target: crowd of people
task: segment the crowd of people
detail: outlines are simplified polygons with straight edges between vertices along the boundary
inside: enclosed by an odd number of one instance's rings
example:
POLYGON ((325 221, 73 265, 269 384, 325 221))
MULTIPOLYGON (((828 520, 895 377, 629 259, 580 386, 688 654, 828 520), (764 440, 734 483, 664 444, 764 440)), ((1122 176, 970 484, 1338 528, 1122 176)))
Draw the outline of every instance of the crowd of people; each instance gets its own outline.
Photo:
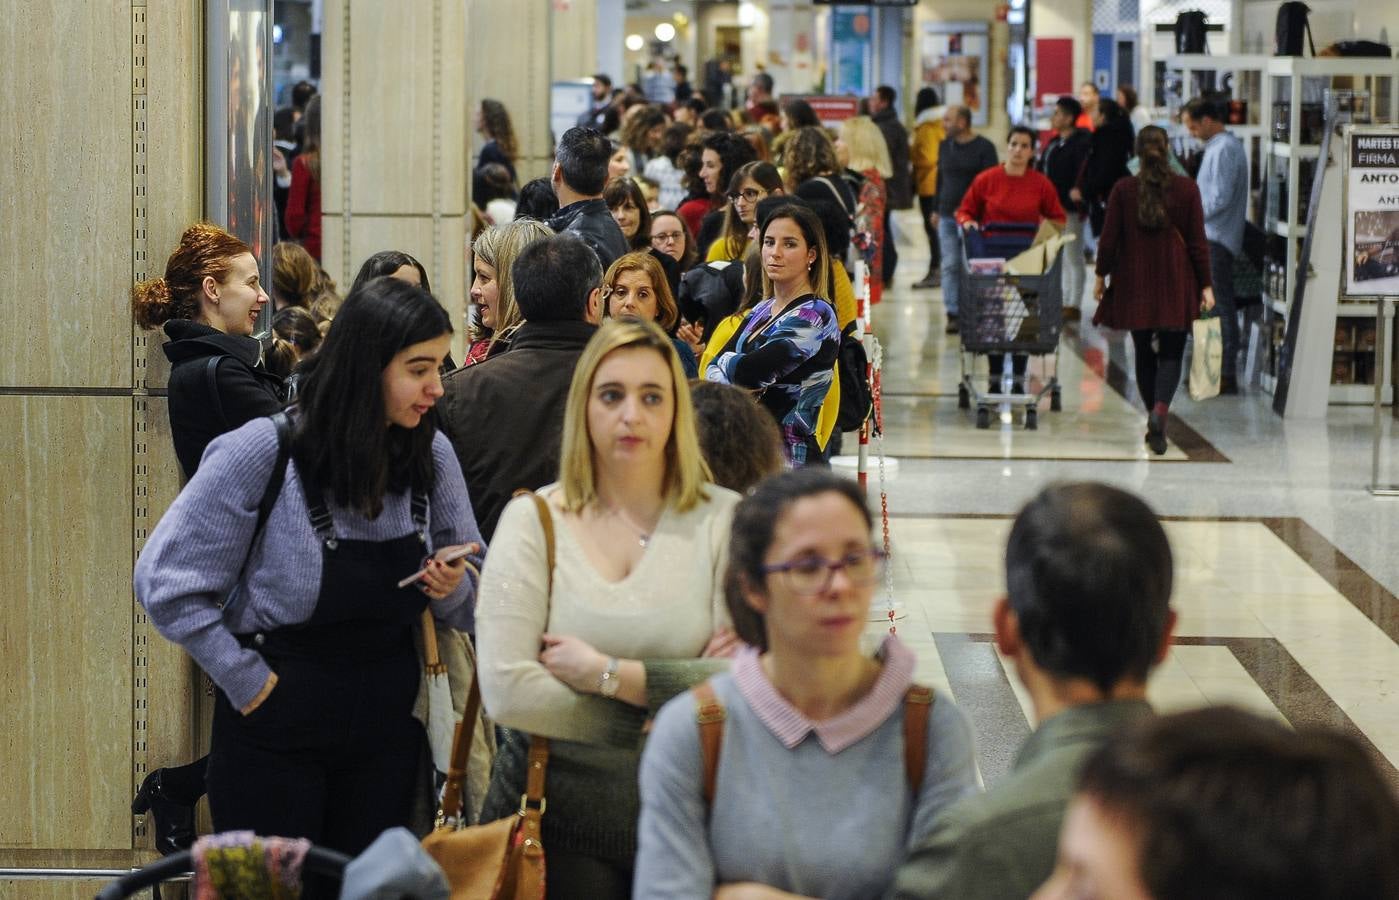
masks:
MULTIPOLYGON (((450 357, 455 327, 419 261, 396 249, 369 256, 342 301, 307 240, 276 245, 270 298, 250 247, 213 224, 190 226, 159 276, 132 289, 135 321, 169 336, 169 416, 185 485, 136 560, 135 593, 160 633, 184 648, 215 684, 210 756, 152 772, 133 807, 155 812, 161 851, 189 845, 195 800, 207 792, 215 828, 300 837, 353 855, 433 805, 434 778, 421 711, 423 621, 468 636, 485 710, 498 735, 488 789, 466 800, 473 820, 516 814, 535 739, 551 745, 543 826, 550 898, 998 897, 1338 897, 1399 896, 1399 803, 1365 749, 1343 734, 1286 727, 1231 708, 1156 716, 1146 698, 1147 677, 1169 654, 1174 628, 1171 545, 1156 515, 1139 497, 1095 482, 1048 486, 1017 515, 1005 549, 1005 589, 987 625, 1028 692, 1037 725, 1005 781, 981 792, 968 719, 948 695, 916 683, 914 652, 890 634, 871 653, 862 638, 888 560, 861 489, 824 467, 839 405, 838 349, 855 314, 849 260, 861 253, 879 281, 893 274, 888 212, 917 197, 942 239, 941 279, 952 310, 962 228, 1026 217, 1079 227, 1093 216, 1074 195, 1104 199, 1096 270, 1124 300, 1099 305, 1109 325, 1132 330, 1153 432, 1180 376, 1175 337, 1210 297, 1210 209, 1192 180, 1172 173, 1163 131, 1148 125, 1134 137, 1138 171, 1101 190, 1064 174, 1110 149, 1077 134, 1077 100, 1061 98, 1042 174, 1031 167, 1036 134, 1013 128, 1004 164, 961 107, 942 109, 924 93, 912 138, 891 113, 897 95, 883 89, 833 137, 795 102, 769 118, 770 97, 750 96, 748 130, 712 122, 693 93, 672 110, 607 98, 559 138, 550 177, 513 192, 515 147, 504 108, 485 100, 478 124, 495 146, 476 174, 509 185, 513 214, 474 235, 468 349, 460 367, 450 357), (253 334, 266 304, 276 305, 270 347, 253 334), (635 173, 656 172, 652 198, 635 173)), ((1207 134, 1214 109, 1188 108, 1207 134)))

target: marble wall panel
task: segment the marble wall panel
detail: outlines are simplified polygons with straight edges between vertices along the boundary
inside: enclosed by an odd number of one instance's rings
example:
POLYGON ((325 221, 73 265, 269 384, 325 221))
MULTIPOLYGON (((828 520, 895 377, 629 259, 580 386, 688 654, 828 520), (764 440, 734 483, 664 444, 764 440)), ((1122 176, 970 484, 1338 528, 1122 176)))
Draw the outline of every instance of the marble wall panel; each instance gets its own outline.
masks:
MULTIPOLYGON (((471 52, 467 59, 467 109, 474 112, 482 98, 492 98, 501 101, 509 111, 520 147, 517 171, 521 184, 533 178, 548 175, 552 162, 552 141, 549 123, 549 87, 552 76, 547 37, 552 26, 558 35, 558 19, 551 24, 550 4, 543 0, 473 0, 467 11, 467 34, 471 52)), ((478 153, 483 139, 473 132, 471 136, 473 157, 478 153)))
POLYGON ((131 185, 131 9, 121 2, 37 5, 0 17, 0 49, 6 60, 7 82, 0 94, 0 120, 10 124, 0 132, 0 183, 5 185, 6 214, 0 217, 0 294, 6 301, 7 326, 0 330, 0 386, 118 387, 130 384, 129 309, 120 292, 130 278, 131 185))
MULTIPOLYGON (((349 158, 350 203, 356 213, 417 213, 433 209, 434 123, 435 90, 455 94, 447 85, 434 84, 432 3, 388 4, 375 0, 355 0, 351 4, 348 36, 351 62, 348 87, 351 99, 349 158)), ((338 58, 327 53, 327 62, 338 58)))
POLYGON ((0 767, 0 847, 111 850, 131 847, 130 819, 125 809, 131 798, 132 601, 131 584, 131 400, 119 397, 38 397, 0 396, 0 419, 10 424, 0 435, 0 457, 10 461, 10 477, 3 482, 6 539, 0 551, 0 693, 8 722, 0 734, 0 759, 22 763, 0 767))
MULTIPOLYGON (((180 0, 145 6, 147 39, 146 116, 146 172, 145 267, 149 278, 163 274, 165 263, 185 228, 202 218, 202 82, 198 75, 202 66, 202 5, 201 0, 180 0)), ((138 386, 142 380, 151 388, 162 388, 168 381, 169 365, 161 349, 163 334, 151 332, 147 341, 136 347, 134 375, 138 386)))

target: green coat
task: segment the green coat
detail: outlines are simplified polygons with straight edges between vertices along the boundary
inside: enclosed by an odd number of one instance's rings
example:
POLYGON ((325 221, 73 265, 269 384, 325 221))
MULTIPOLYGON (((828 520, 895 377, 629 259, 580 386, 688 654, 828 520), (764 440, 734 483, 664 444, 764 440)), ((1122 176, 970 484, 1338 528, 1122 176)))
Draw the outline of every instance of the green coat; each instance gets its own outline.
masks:
POLYGON ((969 798, 949 809, 931 835, 916 848, 898 872, 892 896, 904 900, 943 898, 962 900, 1025 900, 1048 878, 1054 867, 1060 828, 1082 764, 1118 727, 1152 714, 1146 701, 1116 701, 1072 707, 1043 722, 1020 750, 1012 773, 987 793, 969 798))

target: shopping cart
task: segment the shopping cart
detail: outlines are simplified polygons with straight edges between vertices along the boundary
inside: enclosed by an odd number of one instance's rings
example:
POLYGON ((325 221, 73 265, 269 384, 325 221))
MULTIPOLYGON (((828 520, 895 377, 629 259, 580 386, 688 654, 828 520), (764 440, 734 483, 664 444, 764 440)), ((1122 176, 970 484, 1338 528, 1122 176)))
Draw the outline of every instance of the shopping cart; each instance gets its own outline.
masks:
MULTIPOLYGON (((1014 275, 1003 272, 1003 262, 1030 247, 1039 224, 1009 223, 987 223, 983 228, 963 230, 962 288, 959 309, 961 380, 958 390, 958 405, 962 410, 976 406, 976 428, 989 428, 992 408, 1003 403, 1024 407, 1024 427, 1036 430, 1039 401, 1049 393, 1051 412, 1062 409, 1061 388, 1057 377, 1059 336, 1062 326, 1061 252, 1041 275, 1014 275), (1046 372, 1037 391, 1031 393, 1028 374, 1012 376, 1011 392, 979 391, 973 379, 976 356, 990 354, 1024 354, 1053 360, 1042 365, 1046 372)), ((1002 372, 990 372, 991 384, 1004 387, 1002 372)))

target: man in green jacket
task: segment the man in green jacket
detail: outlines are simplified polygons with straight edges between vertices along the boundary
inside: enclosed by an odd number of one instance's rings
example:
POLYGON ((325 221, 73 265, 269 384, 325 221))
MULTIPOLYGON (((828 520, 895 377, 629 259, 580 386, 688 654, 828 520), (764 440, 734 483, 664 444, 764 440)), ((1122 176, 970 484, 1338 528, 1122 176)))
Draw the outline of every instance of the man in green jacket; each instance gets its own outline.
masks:
POLYGON ((1006 552, 1007 595, 994 608, 994 626, 998 650, 1011 660, 1030 697, 1038 727, 1022 747, 1012 772, 990 791, 956 804, 898 871, 893 896, 901 900, 947 898, 961 900, 1024 899, 1048 878, 1053 869, 1060 827, 1081 765, 1119 726, 1151 714, 1145 695, 1148 673, 1166 657, 1177 616, 1168 605, 1172 586, 1172 558, 1166 534, 1152 510, 1136 496, 1098 483, 1052 485, 1028 503, 1013 524, 1006 552))

